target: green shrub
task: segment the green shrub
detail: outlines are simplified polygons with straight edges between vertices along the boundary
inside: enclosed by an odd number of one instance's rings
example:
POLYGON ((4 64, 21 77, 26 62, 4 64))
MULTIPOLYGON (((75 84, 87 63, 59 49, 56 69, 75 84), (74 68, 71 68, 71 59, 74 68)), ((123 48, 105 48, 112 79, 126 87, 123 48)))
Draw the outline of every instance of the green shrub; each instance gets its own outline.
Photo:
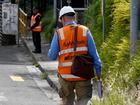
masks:
POLYGON ((129 40, 130 34, 130 0, 106 0, 106 39, 104 43, 102 41, 102 23, 101 4, 101 0, 93 0, 92 4, 89 6, 89 10, 85 13, 85 24, 89 24, 88 25, 93 35, 96 44, 98 49, 99 54, 101 58, 103 66, 102 71, 102 77, 105 89, 105 98, 104 103, 96 103, 97 100, 94 100, 93 104, 98 105, 132 105, 131 100, 133 103, 132 97, 133 96, 129 95, 129 90, 134 86, 137 81, 136 80, 140 74, 140 69, 139 71, 140 65, 140 57, 139 55, 135 57, 130 59, 129 51, 130 39, 129 40))
POLYGON ((47 10, 47 11, 42 19, 42 24, 43 28, 42 33, 46 41, 47 40, 48 41, 49 40, 50 41, 52 37, 54 31, 55 23, 55 18, 53 16, 53 11, 52 7, 49 7, 47 10))
POLYGON ((84 17, 85 24, 90 28, 91 33, 92 33, 96 43, 97 48, 99 48, 101 46, 102 42, 102 27, 101 29, 102 25, 102 20, 100 19, 102 19, 101 15, 101 11, 100 7, 101 9, 101 4, 100 0, 93 0, 92 3, 93 4, 90 4, 88 11, 85 12, 84 17))
POLYGON ((109 33, 109 35, 106 40, 106 42, 105 44, 101 46, 101 53, 100 51, 102 61, 103 61, 104 68, 103 69, 103 73, 104 77, 112 76, 110 77, 112 78, 114 77, 119 82, 115 81, 116 86, 124 81, 120 82, 120 81, 124 75, 122 74, 127 74, 127 72, 129 68, 129 59, 130 61, 129 52, 129 39, 130 29, 129 31, 130 23, 130 12, 129 14, 130 8, 130 3, 125 1, 126 2, 119 0, 114 0, 114 2, 113 6, 111 6, 113 10, 113 19, 112 23, 111 30, 109 33), (125 9, 122 9, 123 8, 125 9))
MULTIPOLYGON (((92 3, 93 4, 90 4, 88 11, 85 12, 84 19, 85 23, 90 29, 92 33, 96 43, 97 49, 100 49, 101 46, 103 41, 102 30, 102 12, 101 8, 102 8, 101 4, 101 0, 93 0, 92 3)), ((105 24, 106 30, 106 31, 105 35, 108 36, 109 31, 110 33, 111 28, 110 28, 112 24, 111 25, 112 21, 112 17, 113 19, 112 14, 113 10, 112 9, 113 0, 106 0, 106 15, 105 20, 106 26, 105 24)))

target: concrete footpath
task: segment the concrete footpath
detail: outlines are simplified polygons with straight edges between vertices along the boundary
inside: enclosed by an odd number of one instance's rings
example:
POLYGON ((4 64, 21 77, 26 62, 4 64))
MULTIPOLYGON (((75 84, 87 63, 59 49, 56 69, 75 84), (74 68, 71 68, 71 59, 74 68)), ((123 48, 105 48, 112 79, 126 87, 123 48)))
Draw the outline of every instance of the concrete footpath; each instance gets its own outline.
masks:
POLYGON ((43 74, 45 72, 47 74, 46 79, 49 84, 54 90, 54 91, 58 92, 58 86, 57 88, 58 84, 57 71, 58 62, 56 61, 51 61, 47 56, 48 51, 50 47, 50 44, 46 42, 42 39, 41 41, 42 53, 38 54, 39 53, 35 54, 37 53, 32 53, 33 49, 34 51, 34 46, 32 40, 31 36, 30 38, 21 38, 22 41, 24 45, 27 49, 27 50, 31 56, 33 61, 34 65, 36 65, 43 74))
POLYGON ((54 89, 50 87, 46 80, 42 80, 40 77, 42 73, 41 73, 39 69, 33 65, 32 64, 32 59, 31 57, 22 43, 21 43, 19 47, 17 45, 1 46, 0 47, 0 105, 61 105, 61 100, 58 95, 54 89))

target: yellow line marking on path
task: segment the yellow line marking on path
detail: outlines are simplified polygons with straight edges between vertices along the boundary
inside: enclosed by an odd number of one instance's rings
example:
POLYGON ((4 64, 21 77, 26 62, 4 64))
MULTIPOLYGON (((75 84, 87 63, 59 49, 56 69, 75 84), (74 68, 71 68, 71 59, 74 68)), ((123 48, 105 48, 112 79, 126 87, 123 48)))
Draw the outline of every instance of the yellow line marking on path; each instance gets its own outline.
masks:
POLYGON ((10 78, 14 81, 16 81, 23 82, 24 80, 22 77, 14 75, 10 76, 10 78))

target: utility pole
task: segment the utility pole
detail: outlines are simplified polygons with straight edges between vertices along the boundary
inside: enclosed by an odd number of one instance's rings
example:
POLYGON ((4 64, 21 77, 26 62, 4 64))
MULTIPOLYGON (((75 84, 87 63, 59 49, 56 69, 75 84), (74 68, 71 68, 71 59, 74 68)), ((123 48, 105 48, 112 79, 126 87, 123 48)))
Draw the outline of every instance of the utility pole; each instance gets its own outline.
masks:
POLYGON ((131 56, 135 55, 136 51, 136 43, 138 39, 138 32, 139 34, 138 29, 138 11, 139 13, 138 9, 139 5, 137 4, 140 4, 140 0, 131 0, 131 12, 130 27, 130 35, 131 33, 130 38, 130 54, 131 56))
POLYGON ((137 7, 138 7, 137 11, 138 13, 137 17, 138 21, 138 34, 137 39, 140 40, 140 1, 138 1, 137 7))
POLYGON ((71 0, 67 0, 68 6, 70 6, 71 0))
POLYGON ((56 0, 54 0, 54 17, 56 20, 56 4, 57 6, 56 0))
POLYGON ((104 42, 106 37, 106 33, 105 30, 106 32, 105 21, 105 15, 106 15, 105 11, 106 13, 105 8, 105 4, 106 6, 105 0, 102 0, 102 32, 103 42, 104 42))

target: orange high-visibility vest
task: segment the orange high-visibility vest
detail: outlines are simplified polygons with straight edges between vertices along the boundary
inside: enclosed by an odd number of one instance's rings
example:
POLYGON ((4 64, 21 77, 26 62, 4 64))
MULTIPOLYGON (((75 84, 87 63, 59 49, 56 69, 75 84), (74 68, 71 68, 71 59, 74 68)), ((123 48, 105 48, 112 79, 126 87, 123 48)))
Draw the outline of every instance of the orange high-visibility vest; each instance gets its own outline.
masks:
MULTIPOLYGON (((40 26, 42 26, 41 21, 40 21, 39 25, 33 29, 31 30, 34 32, 41 32, 42 31, 42 27, 40 26)), ((41 13, 37 13, 34 17, 32 14, 31 21, 31 26, 36 23, 36 20, 35 20, 38 15, 42 16, 39 14, 41 13)))
POLYGON ((59 42, 60 47, 59 58, 58 57, 59 63, 58 68, 58 72, 61 76, 63 78, 66 80, 71 81, 75 81, 84 80, 86 79, 76 76, 72 75, 71 72, 72 60, 75 55, 83 54, 87 54, 88 50, 87 46, 88 34, 88 28, 84 26, 80 25, 78 26, 77 35, 77 47, 75 52, 74 49, 74 38, 75 32, 74 25, 69 25, 67 26, 66 26, 58 30, 57 30, 59 42))

